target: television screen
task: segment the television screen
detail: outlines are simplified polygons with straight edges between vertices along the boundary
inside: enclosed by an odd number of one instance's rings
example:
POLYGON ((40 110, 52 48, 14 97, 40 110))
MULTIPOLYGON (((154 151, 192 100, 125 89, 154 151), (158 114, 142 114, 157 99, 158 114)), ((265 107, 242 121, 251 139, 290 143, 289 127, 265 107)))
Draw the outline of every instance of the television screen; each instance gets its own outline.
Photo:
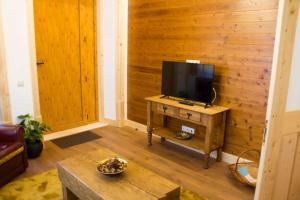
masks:
POLYGON ((212 87, 214 76, 214 65, 210 64, 197 64, 181 62, 163 61, 162 80, 162 87, 161 91, 163 95, 176 97, 185 99, 189 100, 198 101, 205 103, 210 104, 212 99, 212 87))

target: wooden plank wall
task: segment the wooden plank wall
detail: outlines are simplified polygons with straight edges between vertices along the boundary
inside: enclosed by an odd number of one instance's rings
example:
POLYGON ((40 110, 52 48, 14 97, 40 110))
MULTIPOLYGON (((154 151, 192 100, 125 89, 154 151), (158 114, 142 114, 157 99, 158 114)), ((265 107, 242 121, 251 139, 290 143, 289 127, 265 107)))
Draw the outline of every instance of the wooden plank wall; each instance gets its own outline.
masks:
POLYGON ((225 143, 225 151, 229 153, 238 154, 246 148, 260 149, 261 147, 272 61, 277 12, 278 0, 173 0, 129 0, 128 55, 128 119, 141 123, 146 124, 146 105, 144 98, 148 96, 160 94, 161 80, 161 64, 163 60, 182 61, 189 59, 201 60, 202 63, 211 63, 216 65, 215 87, 218 93, 217 104, 230 107, 231 111, 228 116, 225 143))

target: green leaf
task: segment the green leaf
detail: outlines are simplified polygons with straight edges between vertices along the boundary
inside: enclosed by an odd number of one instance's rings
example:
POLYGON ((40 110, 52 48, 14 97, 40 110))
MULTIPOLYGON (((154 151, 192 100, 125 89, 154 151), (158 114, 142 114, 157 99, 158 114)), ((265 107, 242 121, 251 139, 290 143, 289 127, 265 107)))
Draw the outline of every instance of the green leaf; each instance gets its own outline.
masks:
POLYGON ((24 127, 25 131, 24 138, 27 142, 34 143, 37 141, 42 139, 43 133, 44 132, 50 130, 51 130, 50 127, 43 123, 35 120, 33 120, 32 116, 28 114, 24 115, 21 115, 17 117, 22 120, 20 123, 21 126, 24 127))

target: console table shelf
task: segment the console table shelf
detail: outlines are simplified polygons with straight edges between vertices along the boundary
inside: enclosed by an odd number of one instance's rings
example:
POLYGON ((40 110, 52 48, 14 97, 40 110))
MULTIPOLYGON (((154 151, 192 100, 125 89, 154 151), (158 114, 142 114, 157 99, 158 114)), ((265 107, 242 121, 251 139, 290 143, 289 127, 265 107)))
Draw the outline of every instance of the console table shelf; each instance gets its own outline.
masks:
POLYGON ((158 135, 159 136, 165 139, 172 140, 176 142, 177 143, 187 146, 192 147, 196 149, 204 149, 205 145, 204 141, 200 140, 198 140, 194 138, 187 140, 180 140, 175 138, 175 132, 171 130, 168 128, 156 128, 158 129, 153 129, 152 134, 158 135))
POLYGON ((152 145, 152 134, 155 134, 159 136, 163 139, 173 140, 177 143, 190 147, 204 151, 205 164, 203 168, 208 168, 208 164, 211 151, 217 150, 217 161, 221 160, 222 149, 224 141, 225 126, 226 118, 226 113, 229 109, 224 107, 218 106, 214 106, 207 108, 197 105, 192 106, 184 105, 179 103, 178 99, 161 98, 161 96, 155 96, 146 98, 147 104, 147 123, 148 141, 149 145, 152 145), (201 138, 194 137, 189 140, 179 140, 175 138, 175 133, 167 127, 167 117, 175 118, 181 120, 185 122, 189 122, 193 123, 197 125, 204 126, 206 129, 204 140, 199 139, 201 138), (157 129, 153 127, 153 120, 154 112, 163 116, 163 127, 157 129))

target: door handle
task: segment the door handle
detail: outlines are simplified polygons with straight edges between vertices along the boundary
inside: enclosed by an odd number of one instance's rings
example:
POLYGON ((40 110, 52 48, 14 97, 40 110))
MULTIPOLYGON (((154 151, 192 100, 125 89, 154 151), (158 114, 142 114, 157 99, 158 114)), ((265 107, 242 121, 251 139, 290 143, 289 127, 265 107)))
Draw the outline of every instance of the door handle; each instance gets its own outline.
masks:
POLYGON ((40 65, 44 65, 45 64, 44 60, 39 60, 41 61, 37 61, 37 65, 39 66, 40 65))

